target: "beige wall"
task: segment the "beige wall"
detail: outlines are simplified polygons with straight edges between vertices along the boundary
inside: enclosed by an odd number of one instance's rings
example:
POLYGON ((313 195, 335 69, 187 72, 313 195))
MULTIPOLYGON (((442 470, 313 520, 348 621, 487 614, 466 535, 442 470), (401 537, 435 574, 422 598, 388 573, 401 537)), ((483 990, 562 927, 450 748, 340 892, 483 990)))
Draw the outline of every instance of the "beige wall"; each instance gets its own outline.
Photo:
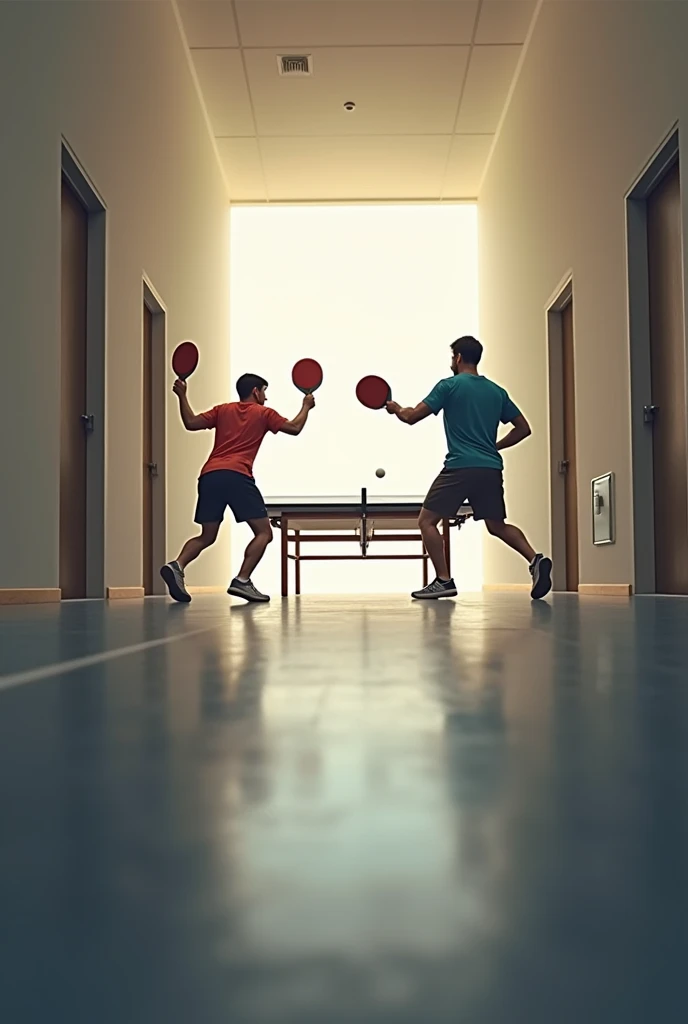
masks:
MULTIPOLYGON (((58 582, 59 374, 59 196, 61 137, 65 138, 107 205, 106 585, 136 585, 141 583, 141 299, 143 274, 147 275, 168 310, 168 347, 189 336, 202 344, 202 365, 190 391, 199 408, 224 398, 228 390, 228 205, 170 3, 158 2, 0 3, 0 70, 3 100, 0 200, 3 257, 0 278, 1 341, 3 357, 3 399, 0 406, 2 440, 0 521, 4 543, 0 566, 0 587, 54 587, 58 582)), ((209 435, 187 435, 179 425, 175 404, 168 403, 168 548, 172 554, 191 529, 197 473, 210 441, 209 435)), ((215 557, 206 556, 190 574, 190 583, 211 584, 226 579, 227 537, 215 557)))
MULTIPOLYGON (((550 543, 546 304, 565 275, 573 271, 576 362, 581 583, 624 583, 633 581, 628 333, 624 195, 672 127, 688 117, 688 63, 684 57, 688 31, 688 4, 669 2, 545 1, 480 197, 481 293, 481 329, 489 352, 485 369, 509 388, 533 423, 534 435, 522 449, 506 453, 508 498, 511 518, 525 527, 539 549, 550 543), (591 542, 589 480, 609 470, 617 474, 617 544, 596 549, 591 542)), ((516 582, 524 577, 518 558, 491 541, 485 555, 486 582, 516 582)), ((682 139, 683 166, 688 168, 682 139)))

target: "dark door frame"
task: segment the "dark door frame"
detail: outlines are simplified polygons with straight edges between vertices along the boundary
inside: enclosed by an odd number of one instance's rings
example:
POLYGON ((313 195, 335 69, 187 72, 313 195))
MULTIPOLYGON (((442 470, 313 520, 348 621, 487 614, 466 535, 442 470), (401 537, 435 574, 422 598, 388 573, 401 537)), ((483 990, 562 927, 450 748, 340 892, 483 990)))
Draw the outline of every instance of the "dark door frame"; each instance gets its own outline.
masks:
MULTIPOLYGON (((647 200, 658 184, 679 160, 680 143, 678 126, 674 126, 627 192, 625 198, 628 289, 631 445, 632 455, 633 533, 635 578, 635 593, 656 593, 653 446, 652 429, 645 420, 645 407, 652 405, 649 274, 647 216, 647 200)), ((684 323, 688 323, 688 312, 685 307, 686 237, 684 209, 683 253, 684 275, 684 323)))
POLYGON ((86 595, 90 598, 103 598, 105 593, 105 433, 106 301, 106 205, 67 143, 63 138, 61 148, 61 179, 66 181, 82 203, 88 215, 87 258, 87 297, 86 330, 87 369, 86 376, 87 406, 85 413, 93 418, 88 437, 86 460, 86 595))
MULTIPOLYGON (((551 547, 553 562, 553 584, 556 591, 567 591, 566 566, 566 505, 565 476, 560 472, 559 465, 564 455, 564 441, 563 346, 562 312, 573 301, 573 275, 570 270, 563 278, 546 306, 548 355, 548 398, 549 420, 550 466, 551 547)), ((580 563, 580 534, 579 530, 579 567, 580 563)))
MULTIPOLYGON (((153 569, 153 595, 167 594, 164 582, 155 569, 166 562, 166 417, 167 413, 166 364, 167 339, 166 334, 167 314, 165 306, 160 296, 154 288, 148 276, 144 272, 143 281, 141 336, 143 340, 143 305, 152 315, 151 391, 152 395, 152 460, 156 467, 153 476, 152 501, 153 539, 152 547, 153 569)), ((143 388, 143 346, 141 360, 143 388)))

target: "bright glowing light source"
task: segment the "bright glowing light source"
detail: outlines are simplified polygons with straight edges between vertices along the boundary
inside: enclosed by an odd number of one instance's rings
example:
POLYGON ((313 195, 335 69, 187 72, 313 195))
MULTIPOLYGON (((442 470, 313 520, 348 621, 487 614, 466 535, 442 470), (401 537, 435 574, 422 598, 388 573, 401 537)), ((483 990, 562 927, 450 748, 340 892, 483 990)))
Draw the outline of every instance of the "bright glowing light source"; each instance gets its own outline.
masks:
MULTIPOLYGON (((449 376, 449 343, 461 334, 478 333, 477 210, 474 205, 238 207, 231 213, 231 364, 233 380, 245 372, 256 372, 269 379, 268 403, 290 417, 299 409, 301 397, 290 381, 294 361, 311 356, 322 364, 325 377, 308 424, 300 438, 268 436, 255 464, 256 479, 264 495, 357 495, 365 485, 371 494, 423 496, 442 465, 446 447, 440 419, 432 418, 410 429, 385 413, 366 410, 355 399, 356 382, 365 374, 378 374, 390 381, 395 399, 409 406, 422 400, 439 378, 449 376), (385 478, 375 477, 379 466, 385 467, 385 478)), ((302 584, 306 592, 404 592, 420 584, 420 564, 411 562, 331 563, 305 563, 302 584)), ((476 590, 482 586, 482 532, 470 522, 454 540, 454 570, 460 590, 476 590)), ((257 578, 262 587, 275 591, 278 579, 278 552, 274 544, 257 578)), ((247 540, 244 527, 234 528, 232 546, 235 565, 247 540)))

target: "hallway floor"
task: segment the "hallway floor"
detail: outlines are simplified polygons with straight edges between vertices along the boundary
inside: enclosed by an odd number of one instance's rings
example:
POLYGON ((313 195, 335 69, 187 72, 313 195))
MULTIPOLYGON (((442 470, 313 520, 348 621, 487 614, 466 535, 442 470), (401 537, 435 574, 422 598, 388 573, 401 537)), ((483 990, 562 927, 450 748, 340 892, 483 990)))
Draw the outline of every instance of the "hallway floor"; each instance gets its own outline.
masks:
POLYGON ((406 597, 302 598, 248 608, 211 595, 180 607, 162 599, 107 605, 98 601, 0 610, 0 906, 1 1024, 497 1024, 672 1024, 685 1020, 685 953, 688 941, 688 599, 582 600, 564 594, 536 605, 521 593, 463 596, 453 602, 414 604, 406 597))

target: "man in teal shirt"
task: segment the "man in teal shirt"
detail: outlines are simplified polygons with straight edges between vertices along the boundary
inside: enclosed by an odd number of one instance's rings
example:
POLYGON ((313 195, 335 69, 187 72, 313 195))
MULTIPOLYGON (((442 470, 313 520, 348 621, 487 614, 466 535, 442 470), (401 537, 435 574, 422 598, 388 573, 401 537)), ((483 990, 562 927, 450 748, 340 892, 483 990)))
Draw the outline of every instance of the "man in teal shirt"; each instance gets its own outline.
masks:
POLYGON ((426 587, 412 594, 415 599, 432 599, 457 595, 454 579, 450 578, 438 525, 442 519, 453 517, 465 500, 471 504, 475 520, 484 520, 488 531, 518 552, 528 561, 532 580, 531 598, 543 598, 551 589, 552 560, 534 551, 520 528, 507 523, 503 484, 503 462, 500 451, 524 440, 531 432, 528 422, 503 388, 477 372, 484 347, 472 336, 464 336, 451 344, 453 377, 441 380, 424 400, 414 408, 403 408, 396 402, 387 402, 387 410, 409 426, 443 410, 448 450, 444 468, 432 485, 425 499, 419 520, 419 525, 426 548, 436 570, 436 579, 426 587), (500 423, 513 425, 511 431, 498 441, 497 434, 500 423))

